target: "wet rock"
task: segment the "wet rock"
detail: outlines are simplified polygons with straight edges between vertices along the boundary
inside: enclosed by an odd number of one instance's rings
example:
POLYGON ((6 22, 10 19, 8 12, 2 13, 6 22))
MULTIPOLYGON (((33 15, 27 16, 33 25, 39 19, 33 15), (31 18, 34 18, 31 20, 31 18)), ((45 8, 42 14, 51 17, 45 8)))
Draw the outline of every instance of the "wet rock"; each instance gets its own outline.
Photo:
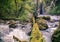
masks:
POLYGON ((26 28, 26 26, 24 25, 22 25, 22 28, 26 28))
POLYGON ((50 16, 43 16, 42 18, 46 20, 50 20, 51 19, 50 16))
POLYGON ((10 20, 9 25, 10 23, 9 28, 16 28, 17 26, 15 21, 14 20, 10 20))
POLYGON ((19 24, 20 22, 21 21, 16 21, 16 24, 19 24))
POLYGON ((11 24, 10 23, 9 28, 16 28, 18 26, 15 24, 11 24))
POLYGON ((58 25, 56 23, 54 27, 57 27, 58 25))
POLYGON ((51 24, 52 23, 56 22, 54 20, 50 20, 51 24))
POLYGON ((10 22, 11 21, 7 21, 6 24, 9 24, 10 22))
POLYGON ((41 20, 37 20, 38 25, 40 30, 44 30, 48 28, 47 21, 43 19, 39 19, 41 20))
POLYGON ((31 35, 31 31, 27 33, 30 37, 31 35))
POLYGON ((0 42, 5 42, 1 39, 0 37, 0 42))

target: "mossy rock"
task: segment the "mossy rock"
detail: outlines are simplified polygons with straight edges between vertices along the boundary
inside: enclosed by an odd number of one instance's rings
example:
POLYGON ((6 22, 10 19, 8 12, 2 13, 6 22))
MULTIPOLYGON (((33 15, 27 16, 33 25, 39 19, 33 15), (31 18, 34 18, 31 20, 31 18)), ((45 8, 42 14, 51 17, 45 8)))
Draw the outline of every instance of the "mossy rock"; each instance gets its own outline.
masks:
POLYGON ((46 20, 50 20, 51 19, 50 16, 43 16, 42 18, 46 20))
POLYGON ((50 20, 51 19, 50 16, 44 16, 42 17, 38 17, 38 19, 50 20))
POLYGON ((41 30, 45 30, 49 27, 46 25, 46 26, 39 25, 39 29, 41 30))
POLYGON ((13 20, 11 20, 10 19, 9 24, 15 24, 17 23, 13 20))
POLYGON ((47 21, 43 19, 37 19, 36 22, 39 23, 47 23, 47 21))
POLYGON ((17 26, 15 21, 14 20, 10 20, 9 23, 9 25, 10 23, 9 28, 16 28, 17 26))
POLYGON ((44 30, 48 28, 47 21, 43 19, 39 19, 41 20, 37 20, 38 25, 40 30, 44 30))

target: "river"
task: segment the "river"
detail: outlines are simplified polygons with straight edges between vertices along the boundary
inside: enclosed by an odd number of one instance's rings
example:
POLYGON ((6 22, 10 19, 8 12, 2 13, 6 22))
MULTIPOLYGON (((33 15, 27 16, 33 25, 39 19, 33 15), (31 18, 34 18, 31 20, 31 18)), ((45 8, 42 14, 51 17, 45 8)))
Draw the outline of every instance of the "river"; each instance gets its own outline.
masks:
MULTIPOLYGON (((22 30, 24 33, 25 31, 25 35, 27 37, 29 36, 27 35, 26 34, 27 33, 31 31, 31 24, 30 23, 26 25, 25 24, 23 28, 20 27, 24 25, 18 24, 17 23, 18 27, 16 29, 10 28, 9 29, 9 25, 5 24, 1 23, 3 24, 0 24, 0 39, 3 38, 3 41, 6 42, 14 42, 13 39, 13 37, 11 33, 17 29, 17 31, 22 30), (10 41, 8 39, 9 37, 10 41), (4 38, 5 38, 5 39, 4 40, 4 38), (7 39, 6 40, 6 38, 7 38, 7 39)), ((57 22, 51 23, 52 22, 47 22, 47 23, 49 27, 49 28, 45 30, 39 30, 41 31, 44 38, 46 42, 52 42, 51 38, 54 32, 54 30, 56 30, 58 28, 53 26, 56 24, 58 24, 58 20, 57 22)), ((21 36, 23 36, 22 34, 21 36)), ((25 37, 24 39, 26 39, 25 37)), ((13 32, 13 34, 14 34, 14 33, 13 32)), ((19 36, 19 33, 18 34, 19 36)))

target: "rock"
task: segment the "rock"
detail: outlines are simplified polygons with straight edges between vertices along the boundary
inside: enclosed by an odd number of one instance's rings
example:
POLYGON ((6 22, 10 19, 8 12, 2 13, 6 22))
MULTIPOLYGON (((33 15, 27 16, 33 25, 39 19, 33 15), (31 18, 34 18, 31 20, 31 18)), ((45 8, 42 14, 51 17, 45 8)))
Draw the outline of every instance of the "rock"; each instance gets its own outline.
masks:
POLYGON ((56 23, 54 27, 57 27, 58 25, 56 23))
POLYGON ((21 23, 19 22, 21 21, 16 21, 17 24, 21 23))
POLYGON ((9 24, 15 24, 17 23, 13 20, 11 20, 10 19, 9 24))
POLYGON ((11 24, 10 23, 9 28, 16 28, 18 26, 15 24, 11 24))
POLYGON ((48 28, 47 21, 43 19, 39 19, 41 20, 37 20, 38 25, 40 30, 44 30, 48 28))
POLYGON ((7 21, 6 24, 9 24, 10 22, 11 21, 7 21))
POLYGON ((9 24, 10 22, 9 28, 16 28, 17 26, 15 21, 14 20, 10 20, 9 24))
POLYGON ((50 20, 51 24, 52 23, 56 22, 54 20, 50 20))
POLYGON ((46 20, 50 20, 51 19, 50 16, 43 16, 42 18, 46 20))

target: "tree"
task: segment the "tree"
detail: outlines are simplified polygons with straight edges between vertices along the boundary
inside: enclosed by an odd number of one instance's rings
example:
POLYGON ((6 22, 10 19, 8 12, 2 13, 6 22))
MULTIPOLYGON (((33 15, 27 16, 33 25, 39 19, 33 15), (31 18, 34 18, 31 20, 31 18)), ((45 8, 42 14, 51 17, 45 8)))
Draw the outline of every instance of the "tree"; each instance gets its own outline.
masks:
POLYGON ((15 8, 14 0, 0 0, 0 12, 1 16, 0 14, 1 17, 0 18, 11 18, 15 17, 15 12, 14 14, 15 8))
POLYGON ((0 15, 1 13, 0 18, 4 18, 2 17, 7 18, 18 18, 25 15, 31 13, 29 12, 33 12, 31 11, 33 7, 32 2, 32 0, 0 0, 0 15))
POLYGON ((52 6, 49 13, 55 15, 60 15, 60 2, 59 4, 60 0, 55 0, 54 3, 55 3, 55 7, 52 6))

